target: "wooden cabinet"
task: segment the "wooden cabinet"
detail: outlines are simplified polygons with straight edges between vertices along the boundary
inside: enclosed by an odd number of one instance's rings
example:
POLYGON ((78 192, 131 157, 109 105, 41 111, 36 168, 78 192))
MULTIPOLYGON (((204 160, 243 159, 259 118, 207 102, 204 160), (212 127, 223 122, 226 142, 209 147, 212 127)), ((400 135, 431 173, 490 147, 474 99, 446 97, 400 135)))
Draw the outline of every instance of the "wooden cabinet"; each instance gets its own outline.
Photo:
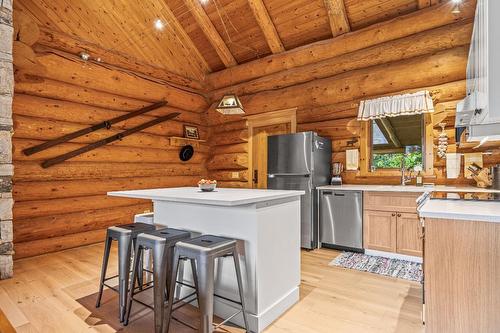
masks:
POLYGON ((421 237, 422 229, 416 210, 416 199, 421 193, 369 192, 365 192, 364 199, 364 221, 363 234, 364 248, 381 251, 390 252, 413 256, 422 256, 422 241, 421 237))
POLYGON ((472 332, 491 333, 498 333, 500 329, 500 318, 499 314, 500 302, 500 223, 445 219, 425 218, 425 259, 424 280, 426 323, 426 333, 432 333, 451 332, 456 333, 468 333, 472 332))
POLYGON ((379 211, 365 210, 364 213, 364 248, 389 252, 396 252, 396 213, 392 212, 379 211))
POLYGON ((397 213, 396 230, 397 230, 396 243, 396 252, 402 254, 414 256, 422 256, 422 242, 421 233, 422 227, 419 219, 417 213, 397 213))

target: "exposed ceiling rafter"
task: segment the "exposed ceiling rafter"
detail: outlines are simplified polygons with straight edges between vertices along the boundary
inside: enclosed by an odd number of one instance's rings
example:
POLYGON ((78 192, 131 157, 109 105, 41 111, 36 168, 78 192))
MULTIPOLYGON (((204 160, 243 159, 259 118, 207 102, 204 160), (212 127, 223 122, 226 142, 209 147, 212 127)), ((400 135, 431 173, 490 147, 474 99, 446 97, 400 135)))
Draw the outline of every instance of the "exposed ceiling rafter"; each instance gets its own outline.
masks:
POLYGON ((186 0, 185 2, 189 10, 192 14, 196 21, 222 61, 226 67, 232 67, 237 65, 237 62, 227 46, 213 24, 200 3, 199 0, 186 0))
POLYGON ((331 29, 333 37, 335 37, 351 31, 350 26, 345 7, 344 0, 324 0, 324 3, 327 10, 329 22, 331 29))
POLYGON ((247 0, 253 12, 255 18, 263 33, 267 43, 269 47, 274 54, 286 51, 276 29, 264 4, 262 0, 247 0))
POLYGON ((188 51, 195 55, 195 57, 200 68, 204 73, 210 73, 211 70, 207 62, 199 51, 198 49, 184 29, 174 14, 165 2, 165 7, 163 13, 167 19, 169 25, 174 32, 176 36, 180 39, 188 51))

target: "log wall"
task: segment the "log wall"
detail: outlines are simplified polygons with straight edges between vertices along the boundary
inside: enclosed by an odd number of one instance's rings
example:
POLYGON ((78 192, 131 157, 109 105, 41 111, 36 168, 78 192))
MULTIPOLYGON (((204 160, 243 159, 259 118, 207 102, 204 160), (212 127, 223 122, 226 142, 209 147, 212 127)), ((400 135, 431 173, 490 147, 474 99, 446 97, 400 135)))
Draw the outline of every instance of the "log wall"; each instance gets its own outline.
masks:
MULTIPOLYGON (((220 88, 212 92, 213 101, 217 101, 225 91, 238 92, 247 115, 258 114, 276 110, 297 107, 297 131, 314 131, 333 140, 332 161, 345 162, 345 153, 348 141, 360 139, 360 124, 356 119, 360 100, 427 89, 431 92, 437 110, 447 113, 436 118, 446 122, 451 151, 455 142, 453 127, 456 102, 465 97, 465 82, 467 57, 472 27, 471 13, 464 13, 463 17, 452 19, 446 15, 437 19, 443 8, 439 7, 415 13, 341 37, 343 41, 350 40, 346 52, 336 50, 329 56, 325 53, 315 55, 318 59, 296 51, 288 57, 284 54, 279 56, 280 62, 269 60, 270 66, 264 66, 265 59, 249 63, 244 66, 254 71, 235 71, 226 77, 224 72, 214 74, 209 81, 215 86, 223 86, 223 81, 237 83, 230 87, 220 88), (370 40, 370 47, 357 49, 356 45, 366 42, 363 36, 373 33, 377 28, 379 33, 376 40, 370 40), (396 36, 397 27, 407 21, 413 22, 412 31, 407 30, 396 36), (431 16, 435 18, 434 24, 423 24, 417 26, 417 21, 431 16), (297 65, 292 68, 278 68, 292 62, 297 65), (255 73, 259 71, 267 74, 259 77, 255 73), (262 65, 261 69, 256 68, 258 63, 262 65)), ((209 116, 213 133, 211 156, 208 165, 210 175, 214 178, 223 180, 222 184, 231 187, 247 187, 249 172, 247 168, 248 152, 248 136, 245 121, 241 116, 220 116, 214 110, 212 105, 209 116)), ((424 180, 439 184, 474 184, 474 181, 465 179, 447 180, 445 172, 445 161, 434 156, 434 176, 424 180)), ((397 184, 400 180, 398 176, 380 177, 361 177, 358 172, 346 172, 343 179, 347 183, 382 183, 397 184)), ((493 150, 493 155, 485 155, 485 162, 487 166, 500 162, 500 151, 498 143, 482 150, 493 150)), ((320 48, 336 44, 335 39, 315 47, 320 48)), ((440 128, 436 126, 433 134, 436 143, 440 128)), ((471 147, 459 149, 460 152, 472 152, 471 147)), ((360 148, 358 140, 352 148, 360 148)))
POLYGON ((106 197, 106 191, 181 186, 193 186, 202 177, 206 176, 205 162, 210 147, 202 142, 191 161, 185 163, 178 160, 179 147, 170 145, 169 136, 183 136, 183 124, 198 126, 202 140, 207 138, 208 130, 203 119, 207 105, 204 97, 191 89, 182 89, 165 84, 144 74, 136 75, 128 68, 124 70, 98 63, 84 62, 73 56, 35 43, 33 48, 37 53, 36 66, 16 71, 15 93, 13 105, 14 132, 13 143, 13 158, 15 169, 13 193, 15 201, 13 210, 14 218, 14 239, 16 259, 101 241, 108 226, 133 222, 133 215, 152 209, 150 202, 131 199, 106 197), (137 109, 164 98, 169 104, 159 109, 114 125, 110 130, 100 130, 28 157, 21 153, 23 149, 137 109), (45 170, 39 164, 44 160, 75 149, 138 125, 171 112, 182 112, 178 118, 154 126, 116 142, 86 153, 45 170))

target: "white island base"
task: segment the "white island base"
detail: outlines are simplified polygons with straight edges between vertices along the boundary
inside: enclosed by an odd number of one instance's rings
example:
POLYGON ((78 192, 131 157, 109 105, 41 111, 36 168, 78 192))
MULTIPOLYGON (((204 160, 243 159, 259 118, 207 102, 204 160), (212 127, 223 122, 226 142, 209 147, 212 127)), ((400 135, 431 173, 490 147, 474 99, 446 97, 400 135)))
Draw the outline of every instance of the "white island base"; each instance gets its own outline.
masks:
MULTIPOLYGON (((154 205, 155 223, 191 231, 197 233, 218 235, 237 239, 242 268, 244 291, 250 329, 253 332, 261 332, 288 309, 299 300, 300 270, 300 196, 304 193, 299 191, 248 190, 240 189, 221 189, 213 193, 201 193, 195 188, 183 188, 117 192, 112 192, 108 195, 149 199, 153 200, 154 205)), ((216 267, 215 290, 217 294, 234 300, 239 300, 234 265, 231 258, 220 259, 216 267)), ((227 318, 239 310, 238 306, 219 298, 215 298, 214 313, 222 318, 227 318)), ((190 268, 187 264, 183 275, 187 282, 192 282, 190 268)), ((230 321, 243 326, 242 316, 238 315, 230 321)))

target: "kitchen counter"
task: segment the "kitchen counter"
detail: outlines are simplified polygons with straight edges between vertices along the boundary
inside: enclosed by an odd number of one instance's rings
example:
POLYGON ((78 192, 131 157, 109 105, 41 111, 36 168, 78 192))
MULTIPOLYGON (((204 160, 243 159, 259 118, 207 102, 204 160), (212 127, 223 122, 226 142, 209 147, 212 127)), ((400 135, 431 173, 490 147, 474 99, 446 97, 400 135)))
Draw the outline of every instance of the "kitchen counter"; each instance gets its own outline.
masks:
POLYGON ((344 185, 330 185, 317 187, 317 189, 322 190, 335 190, 358 191, 392 192, 432 192, 436 191, 443 192, 465 192, 488 193, 500 193, 500 190, 487 189, 470 186, 450 186, 440 185, 430 186, 426 186, 404 185, 406 186, 398 185, 364 185, 346 184, 344 185))
MULTIPOLYGON (((299 300, 301 227, 300 222, 301 211, 300 198, 305 192, 301 191, 239 189, 218 189, 213 192, 202 192, 194 187, 185 187, 112 192, 107 193, 111 196, 152 200, 154 208, 154 220, 156 224, 187 230, 195 234, 211 234, 237 239, 243 276, 243 286, 250 330, 257 333, 261 332, 299 300)), ((238 301, 239 297, 232 258, 220 258, 216 275, 215 293, 238 301)), ((222 318, 228 318, 240 308, 222 299, 215 298, 214 313, 222 318)), ((186 282, 193 283, 190 267, 187 264, 182 273, 186 282)), ((242 326, 241 316, 235 316, 231 321, 242 326)), ((192 291, 181 287, 181 297, 186 295, 192 291)))
POLYGON ((183 187, 179 188, 164 188, 140 190, 124 191, 108 192, 108 196, 114 196, 132 198, 148 199, 156 201, 165 201, 208 205, 225 206, 233 206, 244 205, 273 200, 289 198, 304 195, 305 191, 271 190, 249 189, 239 189, 219 188, 212 192, 202 192, 196 187, 183 187))
POLYGON ((464 220, 490 222, 500 223, 500 202, 496 201, 495 202, 468 200, 454 200, 432 199, 428 199, 418 210, 420 217, 429 218, 464 220))

